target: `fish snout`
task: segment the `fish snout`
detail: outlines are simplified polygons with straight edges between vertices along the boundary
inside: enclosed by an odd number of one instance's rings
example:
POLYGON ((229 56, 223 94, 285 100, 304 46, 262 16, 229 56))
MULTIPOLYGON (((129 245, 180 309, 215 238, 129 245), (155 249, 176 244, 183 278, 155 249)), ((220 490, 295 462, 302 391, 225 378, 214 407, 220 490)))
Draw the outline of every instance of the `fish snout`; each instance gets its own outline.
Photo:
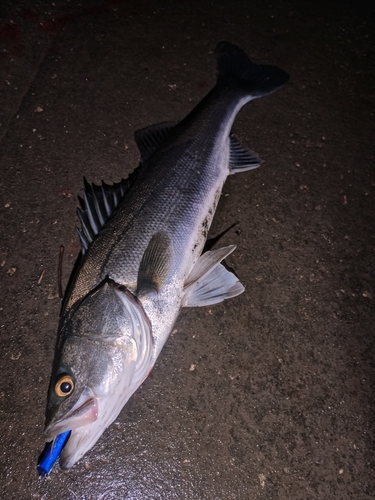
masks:
POLYGON ((91 389, 86 389, 81 395, 77 402, 69 412, 62 417, 52 418, 46 425, 44 432, 47 442, 54 439, 55 437, 63 432, 70 431, 94 422, 98 419, 99 409, 98 400, 92 393, 91 389))

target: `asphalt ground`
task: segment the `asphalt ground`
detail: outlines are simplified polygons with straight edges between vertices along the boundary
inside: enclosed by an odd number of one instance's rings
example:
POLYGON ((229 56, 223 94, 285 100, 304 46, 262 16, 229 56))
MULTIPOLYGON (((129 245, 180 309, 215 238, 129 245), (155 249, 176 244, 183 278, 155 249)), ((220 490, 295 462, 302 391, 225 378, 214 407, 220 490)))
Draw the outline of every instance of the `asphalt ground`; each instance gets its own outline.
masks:
POLYGON ((81 500, 133 499, 281 500, 340 499, 372 500, 375 496, 374 457, 374 359, 375 139, 374 8, 369 2, 225 1, 204 0, 79 2, 57 1, 3 1, 0 10, 0 334, 1 356, 0 399, 0 497, 6 499, 81 500), (35 466, 43 445, 44 412, 60 308, 56 275, 59 247, 65 245, 63 283, 65 287, 79 250, 75 209, 85 176, 90 182, 117 182, 136 167, 140 158, 132 136, 135 130, 151 124, 184 117, 215 83, 215 45, 222 39, 238 44, 257 62, 276 64, 292 76, 286 88, 243 108, 234 126, 238 137, 265 160, 260 169, 228 178, 211 231, 213 237, 237 221, 237 226, 222 238, 221 245, 238 244, 228 261, 246 287, 245 294, 214 307, 183 310, 153 372, 94 447, 72 470, 63 471, 56 467, 47 479, 39 479, 35 466))

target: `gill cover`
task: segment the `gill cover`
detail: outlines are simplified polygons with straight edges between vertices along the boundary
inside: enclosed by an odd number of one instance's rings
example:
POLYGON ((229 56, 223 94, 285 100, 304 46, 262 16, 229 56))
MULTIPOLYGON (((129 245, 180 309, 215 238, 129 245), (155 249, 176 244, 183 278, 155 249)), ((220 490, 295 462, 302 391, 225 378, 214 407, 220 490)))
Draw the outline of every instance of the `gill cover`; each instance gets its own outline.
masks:
POLYGON ((89 450, 118 415, 127 401, 148 375, 152 361, 153 343, 150 323, 139 300, 128 290, 107 277, 103 282, 72 308, 61 326, 48 402, 45 433, 47 441, 66 431, 73 431, 60 459, 60 464, 65 467, 70 467, 89 450), (64 393, 68 388, 73 390, 64 393), (72 384, 68 387, 70 380, 72 384))

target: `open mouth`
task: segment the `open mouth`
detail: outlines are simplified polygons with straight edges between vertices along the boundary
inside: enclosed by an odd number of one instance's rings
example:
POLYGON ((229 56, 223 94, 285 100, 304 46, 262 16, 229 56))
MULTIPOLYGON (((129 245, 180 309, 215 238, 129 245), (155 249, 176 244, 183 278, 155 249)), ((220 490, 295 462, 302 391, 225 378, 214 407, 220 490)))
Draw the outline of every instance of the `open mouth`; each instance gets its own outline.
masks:
POLYGON ((40 476, 44 476, 48 475, 59 458, 64 448, 67 444, 72 433, 75 429, 83 427, 96 421, 98 417, 98 401, 90 389, 86 389, 73 407, 66 415, 59 420, 46 427, 45 432, 47 442, 43 451, 38 460, 37 469, 40 476))
POLYGON ((44 434, 46 435, 47 441, 52 440, 68 430, 73 430, 91 423, 97 420, 98 416, 98 402, 96 397, 94 397, 92 391, 89 389, 84 391, 72 409, 62 418, 45 429, 44 434))

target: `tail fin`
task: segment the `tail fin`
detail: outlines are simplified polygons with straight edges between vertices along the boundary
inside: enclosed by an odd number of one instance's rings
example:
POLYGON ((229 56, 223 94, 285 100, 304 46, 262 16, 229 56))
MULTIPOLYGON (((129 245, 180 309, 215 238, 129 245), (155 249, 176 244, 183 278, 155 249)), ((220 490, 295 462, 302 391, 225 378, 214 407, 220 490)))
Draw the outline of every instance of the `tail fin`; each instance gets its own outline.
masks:
POLYGON ((284 85, 289 80, 289 75, 284 71, 274 66, 253 64, 242 49, 235 45, 224 41, 217 44, 216 51, 218 58, 218 83, 234 84, 240 88, 253 98, 261 97, 269 94, 275 91, 284 85))

